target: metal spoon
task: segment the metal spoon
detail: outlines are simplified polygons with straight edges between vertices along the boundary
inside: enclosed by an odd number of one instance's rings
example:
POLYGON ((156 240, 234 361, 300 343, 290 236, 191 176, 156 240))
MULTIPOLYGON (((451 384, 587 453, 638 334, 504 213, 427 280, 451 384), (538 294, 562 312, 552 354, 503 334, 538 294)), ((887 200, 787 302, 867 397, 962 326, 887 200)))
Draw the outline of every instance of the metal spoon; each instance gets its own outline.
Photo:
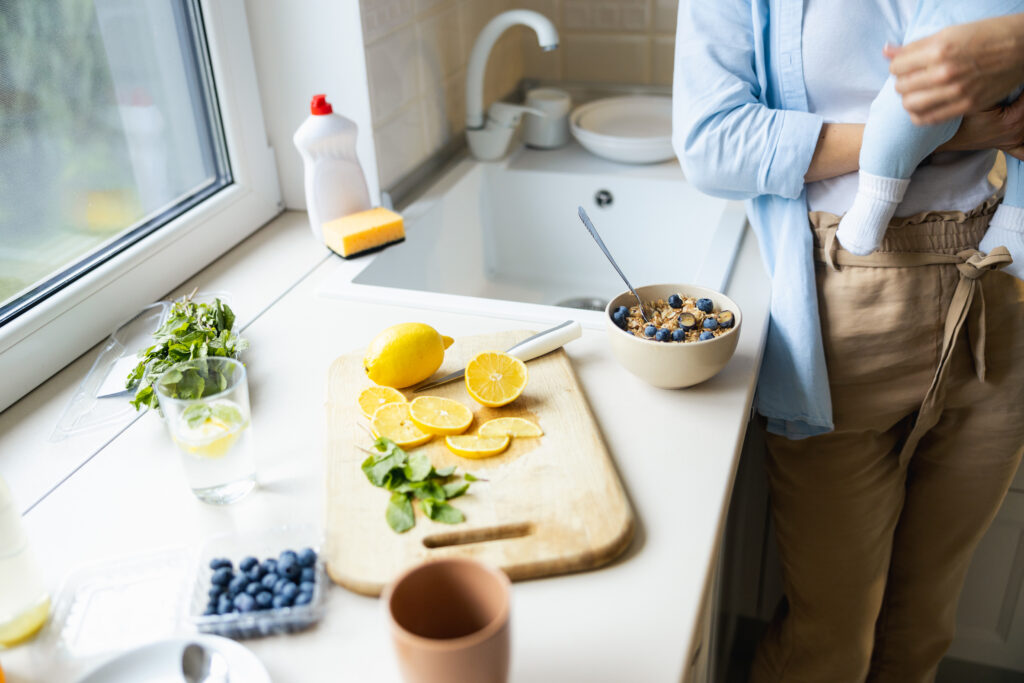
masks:
POLYGON ((651 322, 646 314, 643 302, 613 258, 583 207, 579 205, 578 210, 578 215, 585 226, 604 254, 613 266, 628 288, 636 298, 640 309, 641 314, 645 322, 651 322))
POLYGON ((228 667, 224 656, 220 653, 197 643, 189 643, 183 651, 181 664, 182 673, 187 683, 228 683, 228 667))

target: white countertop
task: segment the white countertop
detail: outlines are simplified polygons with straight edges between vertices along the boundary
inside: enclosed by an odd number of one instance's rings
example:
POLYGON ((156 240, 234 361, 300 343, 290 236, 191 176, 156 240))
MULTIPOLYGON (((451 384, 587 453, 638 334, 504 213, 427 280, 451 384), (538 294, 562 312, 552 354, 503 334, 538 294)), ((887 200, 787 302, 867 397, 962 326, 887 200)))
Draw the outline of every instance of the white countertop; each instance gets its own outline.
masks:
MULTIPOLYGON (((48 583, 55 592, 68 572, 90 564, 164 548, 197 548, 207 537, 236 530, 254 530, 294 522, 321 522, 324 503, 324 402, 327 367, 335 357, 366 345, 383 326, 420 319, 452 337, 511 329, 541 329, 545 324, 325 298, 315 292, 337 263, 312 241, 303 213, 287 212, 176 290, 175 295, 199 288, 231 292, 239 321, 252 321, 245 334, 252 344, 247 356, 260 488, 240 503, 222 508, 201 504, 190 493, 162 423, 148 414, 124 428, 82 435, 57 444, 46 442, 58 418, 96 355, 95 348, 0 415, 0 469, 26 513, 26 527, 48 583)), ((612 360, 603 332, 589 330, 566 348, 636 511, 637 532, 630 550, 612 565, 596 571, 513 584, 512 682, 678 681, 683 672, 710 569, 713 565, 747 421, 767 322, 768 283, 753 236, 747 232, 727 292, 743 309, 743 328, 736 355, 722 373, 702 385, 678 392, 656 389, 633 377, 612 360)), ((243 641, 263 661, 274 681, 323 681, 398 682, 380 602, 331 587, 324 621, 307 633, 243 641)), ((0 654, 9 682, 45 680, 46 638, 0 654)))

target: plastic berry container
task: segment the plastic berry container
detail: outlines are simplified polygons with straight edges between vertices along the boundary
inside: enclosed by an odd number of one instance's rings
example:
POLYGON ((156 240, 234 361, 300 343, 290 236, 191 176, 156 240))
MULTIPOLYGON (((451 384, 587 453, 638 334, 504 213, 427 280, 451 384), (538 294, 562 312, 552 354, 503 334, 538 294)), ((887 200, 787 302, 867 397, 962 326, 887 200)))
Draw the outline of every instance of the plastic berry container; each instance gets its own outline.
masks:
POLYGON ((188 620, 199 632, 215 634, 236 639, 241 639, 297 632, 311 627, 321 619, 325 610, 325 600, 328 580, 321 555, 322 533, 313 525, 288 525, 256 532, 240 532, 210 538, 200 549, 192 584, 191 596, 188 602, 188 620), (216 558, 225 558, 231 561, 236 572, 242 559, 253 555, 261 562, 269 558, 277 558, 285 550, 299 551, 307 546, 317 552, 313 595, 309 604, 223 614, 205 615, 213 573, 209 563, 216 558))

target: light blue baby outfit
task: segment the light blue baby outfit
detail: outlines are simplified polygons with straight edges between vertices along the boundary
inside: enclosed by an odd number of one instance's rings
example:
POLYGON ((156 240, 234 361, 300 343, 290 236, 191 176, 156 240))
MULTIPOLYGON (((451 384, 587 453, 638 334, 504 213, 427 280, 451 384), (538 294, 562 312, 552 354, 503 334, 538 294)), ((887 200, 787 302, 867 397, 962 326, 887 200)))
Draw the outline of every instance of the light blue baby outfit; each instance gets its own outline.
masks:
MULTIPOLYGON (((868 254, 879 246, 889 223, 909 184, 911 176, 920 163, 940 145, 952 138, 961 125, 962 117, 934 125, 916 126, 910 119, 894 86, 894 78, 890 76, 871 106, 860 152, 860 175, 857 195, 852 205, 841 221, 837 237, 844 248, 856 254, 868 254)), ((908 43, 933 34, 948 26, 1024 11, 1024 0, 919 0, 904 41, 908 43)), ((1016 261, 1006 271, 1024 279, 1024 174, 1021 170, 1021 161, 1007 155, 1007 179, 1005 196, 980 247, 986 253, 996 246, 1007 246, 1016 261)))

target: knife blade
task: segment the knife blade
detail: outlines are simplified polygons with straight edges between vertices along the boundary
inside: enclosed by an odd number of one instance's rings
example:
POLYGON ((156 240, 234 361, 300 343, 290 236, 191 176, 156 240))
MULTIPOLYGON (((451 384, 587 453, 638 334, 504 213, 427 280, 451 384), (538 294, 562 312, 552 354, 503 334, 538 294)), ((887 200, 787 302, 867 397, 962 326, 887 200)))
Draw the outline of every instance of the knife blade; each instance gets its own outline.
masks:
MULTIPOLYGON (((567 343, 581 336, 582 332, 580 322, 569 320, 554 327, 536 334, 518 343, 507 349, 506 353, 525 362, 536 358, 562 347, 567 343)), ((438 379, 420 384, 412 389, 413 393, 424 391, 462 378, 466 372, 464 368, 438 379)))

